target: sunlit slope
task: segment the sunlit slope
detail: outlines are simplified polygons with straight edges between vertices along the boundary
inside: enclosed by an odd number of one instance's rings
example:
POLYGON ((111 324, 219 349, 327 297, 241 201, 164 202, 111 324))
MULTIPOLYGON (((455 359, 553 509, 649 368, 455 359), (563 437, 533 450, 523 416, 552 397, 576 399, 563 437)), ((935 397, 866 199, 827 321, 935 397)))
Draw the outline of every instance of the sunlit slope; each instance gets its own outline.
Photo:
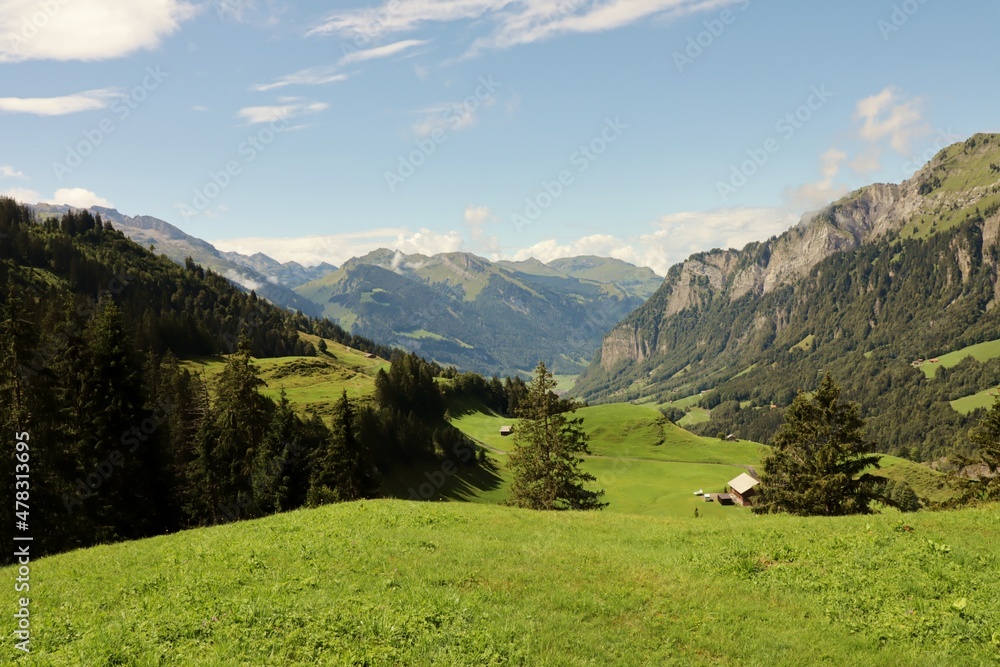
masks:
MULTIPOLYGON (((762 516, 750 522, 717 522, 694 518, 662 519, 607 513, 543 513, 471 504, 368 501, 294 512, 259 520, 72 552, 32 563, 32 653, 17 659, 20 665, 468 665, 579 666, 714 665, 990 665, 1000 659, 1000 532, 1000 508, 911 516, 905 525, 892 516, 816 519, 762 516)), ((9 637, 13 619, 6 615, 2 630, 9 637)))

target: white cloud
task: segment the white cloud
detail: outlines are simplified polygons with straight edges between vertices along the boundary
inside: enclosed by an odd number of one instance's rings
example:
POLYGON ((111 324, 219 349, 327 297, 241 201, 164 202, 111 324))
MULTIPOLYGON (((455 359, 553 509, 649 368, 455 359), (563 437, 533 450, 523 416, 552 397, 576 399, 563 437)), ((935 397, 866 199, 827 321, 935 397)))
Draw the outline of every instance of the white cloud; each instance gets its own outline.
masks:
POLYGON ((311 103, 288 103, 279 105, 244 107, 238 111, 237 117, 243 119, 247 125, 285 121, 304 115, 321 112, 330 106, 326 103, 313 102, 311 103))
POLYGON ((787 190, 784 195, 790 206, 802 210, 815 210, 827 205, 847 192, 848 188, 834 183, 848 157, 847 153, 836 148, 831 148, 820 156, 821 167, 820 172, 822 177, 818 181, 787 190))
POLYGON ((427 40, 404 40, 378 47, 365 49, 346 54, 339 60, 339 65, 344 66, 373 59, 390 57, 409 49, 426 44, 427 40))
POLYGON ((890 86, 873 96, 860 100, 856 106, 855 119, 862 123, 859 133, 859 137, 874 144, 888 138, 890 146, 898 153, 902 155, 908 151, 913 140, 928 133, 930 129, 924 122, 920 108, 921 102, 920 98, 904 99, 902 94, 897 88, 890 86))
POLYGON ((495 219, 488 207, 484 206, 477 207, 469 206, 464 212, 463 217, 467 225, 473 229, 480 229, 488 222, 495 219))
POLYGON ((259 92, 264 92, 292 85, 320 85, 345 81, 349 76, 342 72, 343 68, 353 64, 374 59, 387 58, 417 46, 426 44, 426 40, 404 40, 378 47, 353 51, 346 53, 333 65, 306 68, 279 78, 270 83, 253 85, 250 89, 259 92))
POLYGON ((220 19, 237 23, 266 27, 274 26, 280 22, 280 17, 287 9, 286 3, 276 0, 265 0, 261 3, 256 0, 211 0, 216 12, 220 19))
POLYGON ((671 266, 683 261, 693 253, 719 247, 740 249, 750 242, 763 240, 785 231, 799 221, 800 215, 785 208, 740 208, 678 213, 665 216, 652 225, 647 233, 630 236, 594 234, 570 241, 542 240, 528 247, 501 251, 495 239, 482 233, 486 226, 498 221, 488 207, 468 206, 462 216, 471 233, 472 242, 468 244, 459 231, 441 232, 425 229, 414 232, 406 228, 388 228, 341 234, 292 238, 265 238, 257 237, 215 240, 211 241, 218 249, 250 255, 262 252, 282 262, 296 261, 309 267, 325 261, 338 266, 353 257, 361 256, 380 247, 412 254, 432 255, 449 252, 475 252, 492 260, 509 259, 520 261, 531 257, 547 262, 558 258, 585 255, 611 257, 653 269, 659 275, 664 275, 671 266))
POLYGON ((45 197, 35 190, 24 188, 0 189, 0 196, 11 197, 23 203, 32 204, 43 202, 55 205, 66 205, 78 208, 88 208, 92 206, 114 207, 109 201, 88 190, 81 188, 65 188, 57 190, 51 197, 45 197))
POLYGON ((0 177, 7 178, 24 178, 24 174, 20 171, 16 170, 12 167, 8 165, 0 165, 0 177))
POLYGON ((589 235, 573 241, 561 243, 551 238, 512 253, 511 259, 521 260, 533 257, 544 262, 563 257, 593 255, 617 258, 639 266, 649 267, 662 277, 671 266, 683 261, 693 253, 716 248, 731 248, 740 249, 750 242, 763 240, 785 231, 799 221, 799 215, 786 209, 770 208, 734 208, 700 212, 685 212, 663 216, 649 233, 635 236, 619 237, 606 234, 589 235))
POLYGON ((469 230, 472 243, 472 251, 488 255, 492 260, 500 257, 500 243, 497 237, 486 233, 487 224, 497 223, 498 219, 487 206, 468 206, 463 215, 464 220, 469 230))
POLYGON ((881 158, 882 150, 876 145, 870 145, 851 160, 850 165, 852 169, 860 174, 866 174, 874 172, 881 168, 881 158))
POLYGON ((237 271, 234 269, 230 269, 225 272, 225 277, 247 289, 252 290, 259 290, 263 283, 252 279, 242 273, 237 271))
POLYGON ((503 48, 540 41, 557 34, 598 32, 620 28, 637 22, 654 18, 673 18, 687 14, 742 3, 747 0, 411 0, 403 4, 397 0, 387 0, 381 6, 352 9, 332 13, 309 31, 307 35, 335 34, 371 39, 414 31, 430 23, 445 23, 459 21, 479 22, 493 29, 487 36, 477 38, 470 47, 470 54, 489 48, 503 48))
POLYGON ((163 39, 176 31, 182 22, 198 12, 195 5, 179 0, 55 0, 46 3, 36 0, 5 0, 0 7, 0 63, 42 59, 59 60, 100 60, 120 57, 138 50, 157 48, 163 39))
POLYGON ((308 266, 326 262, 339 266, 349 259, 383 247, 409 254, 432 255, 447 252, 469 251, 495 259, 523 260, 532 257, 547 262, 557 258, 584 255, 612 257, 653 269, 658 275, 665 275, 669 267, 684 260, 693 253, 718 247, 738 249, 753 241, 760 241, 781 233, 798 222, 800 216, 785 209, 763 208, 720 209, 715 211, 678 213, 662 217, 646 234, 622 237, 605 234, 595 234, 565 242, 547 239, 525 248, 504 252, 491 245, 496 239, 483 235, 482 229, 497 220, 487 207, 469 206, 462 215, 472 234, 471 248, 459 231, 440 232, 424 229, 414 232, 404 228, 387 228, 344 234, 290 238, 242 238, 211 241, 220 250, 238 252, 249 255, 262 252, 282 262, 295 261, 308 266))
POLYGON ((209 108, 205 106, 201 105, 196 105, 191 107, 191 110, 197 112, 205 112, 209 111, 209 108))
POLYGON ((220 250, 238 252, 249 255, 262 252, 281 262, 295 261, 306 266, 312 266, 325 262, 339 266, 352 257, 360 256, 380 247, 385 247, 409 254, 432 254, 461 251, 464 246, 463 238, 458 232, 452 231, 442 233, 424 229, 414 232, 406 228, 383 228, 343 234, 286 238, 266 238, 256 237, 216 240, 211 242, 220 250))
POLYGON ((93 192, 82 188, 64 188, 56 191, 54 195, 46 201, 54 205, 62 204, 80 208, 88 208, 93 206, 97 206, 111 208, 113 206, 111 202, 99 196, 93 192))
POLYGON ((292 85, 320 85, 344 81, 349 76, 339 72, 337 66, 326 66, 304 69, 282 77, 270 83, 253 85, 250 89, 259 92, 264 92, 292 85))
POLYGON ((36 191, 25 188, 8 188, 6 189, 0 189, 0 196, 10 197, 20 202, 30 204, 38 203, 42 200, 42 196, 36 191))
POLYGON ((411 129, 417 137, 427 137, 438 131, 451 131, 456 132, 466 130, 476 126, 483 111, 496 105, 496 97, 491 95, 481 99, 474 96, 463 102, 439 104, 413 112, 423 116, 418 121, 414 122, 411 129))
POLYGON ((256 13, 257 9, 255 0, 214 0, 214 5, 217 15, 221 18, 241 23, 249 21, 252 16, 256 13))
POLYGON ((57 97, 41 98, 18 98, 14 97, 0 98, 0 111, 11 113, 27 113, 45 116, 56 116, 101 109, 108 107, 112 102, 120 96, 119 92, 112 88, 104 88, 85 91, 75 94, 57 97))

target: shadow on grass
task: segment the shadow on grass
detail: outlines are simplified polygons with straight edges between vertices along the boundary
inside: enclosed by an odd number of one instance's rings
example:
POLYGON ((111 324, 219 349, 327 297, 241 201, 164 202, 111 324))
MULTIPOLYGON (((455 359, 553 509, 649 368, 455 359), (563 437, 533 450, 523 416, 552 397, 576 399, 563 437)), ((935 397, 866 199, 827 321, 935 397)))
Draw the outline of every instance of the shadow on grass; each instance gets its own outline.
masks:
POLYGON ((451 460, 417 463, 410 466, 395 468, 384 476, 381 493, 384 497, 433 501, 448 500, 468 502, 499 489, 504 481, 495 462, 488 457, 485 462, 477 464, 459 464, 451 460))
POLYGON ((503 416, 488 408, 480 401, 476 399, 465 397, 460 398, 449 398, 446 404, 446 409, 452 418, 457 418, 473 414, 483 414, 492 417, 501 417, 503 416))

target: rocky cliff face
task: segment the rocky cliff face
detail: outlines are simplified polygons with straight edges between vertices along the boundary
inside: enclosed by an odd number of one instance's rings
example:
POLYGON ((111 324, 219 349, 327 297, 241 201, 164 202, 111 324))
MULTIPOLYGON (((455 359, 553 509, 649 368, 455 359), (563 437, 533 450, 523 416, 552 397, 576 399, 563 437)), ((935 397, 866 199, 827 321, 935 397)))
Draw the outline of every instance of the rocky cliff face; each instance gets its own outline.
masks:
MULTIPOLYGON (((701 253, 672 268, 660 290, 605 337, 599 356, 601 369, 607 374, 630 362, 643 362, 655 354, 669 351, 663 335, 677 316, 720 298, 733 302, 746 298, 757 299, 804 278, 814 267, 833 254, 853 249, 891 233, 935 233, 937 220, 948 221, 950 213, 970 208, 999 190, 1000 170, 988 158, 1000 156, 1000 135, 980 135, 944 150, 909 180, 898 185, 876 184, 862 188, 815 214, 804 217, 797 226, 765 242, 748 244, 744 249, 701 253)), ((1000 240, 1000 223, 989 216, 984 228, 984 242, 991 244, 1000 240)), ((769 318, 780 329, 780 312, 769 318)))

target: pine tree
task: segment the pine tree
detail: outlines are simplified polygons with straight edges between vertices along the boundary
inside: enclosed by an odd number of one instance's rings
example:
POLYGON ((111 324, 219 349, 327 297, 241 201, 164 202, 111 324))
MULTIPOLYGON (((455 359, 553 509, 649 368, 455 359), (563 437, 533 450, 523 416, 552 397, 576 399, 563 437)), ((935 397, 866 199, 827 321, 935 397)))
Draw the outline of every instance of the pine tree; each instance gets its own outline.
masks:
POLYGON ((520 421, 514 430, 514 448, 509 457, 509 466, 514 474, 508 504, 520 507, 543 510, 582 510, 601 509, 608 504, 600 501, 605 491, 590 491, 583 486, 587 482, 597 481, 594 476, 580 471, 581 454, 589 454, 588 438, 581 428, 582 419, 569 419, 562 410, 566 406, 552 391, 557 384, 543 362, 538 364, 534 379, 521 403, 518 415, 520 421))
POLYGON ((158 514, 158 500, 163 494, 157 481, 156 422, 144 408, 141 365, 134 357, 134 348, 121 311, 112 299, 104 298, 98 305, 96 313, 84 331, 85 353, 76 372, 78 380, 73 420, 80 426, 81 477, 86 480, 93 496, 85 500, 83 511, 92 514, 98 526, 99 539, 132 538, 163 531, 158 514))
POLYGON ((326 447, 318 449, 313 465, 314 470, 307 499, 307 503, 314 506, 332 502, 350 501, 372 496, 377 488, 377 482, 360 443, 355 433, 354 414, 345 390, 335 407, 332 433, 326 447))
POLYGON ((293 454, 303 447, 300 436, 301 423, 292 410, 285 391, 282 389, 279 401, 273 415, 267 432, 255 458, 253 474, 254 512, 256 516, 264 516, 276 511, 280 512, 291 509, 292 462, 293 454))
POLYGON ((217 485, 222 513, 228 518, 244 518, 252 504, 252 486, 253 464, 263 440, 270 420, 273 403, 257 390, 266 383, 259 377, 259 370, 251 363, 250 342, 246 336, 240 336, 237 350, 229 359, 219 379, 214 411, 216 441, 208 444, 207 463, 212 467, 217 485))
POLYGON ((840 402, 840 389, 827 373, 814 395, 800 393, 786 412, 785 421, 771 442, 772 451, 763 461, 763 473, 754 510, 758 513, 788 512, 792 514, 834 516, 871 513, 870 503, 881 496, 883 481, 865 471, 871 468, 878 468, 879 455, 872 455, 875 446, 863 437, 864 421, 856 404, 840 402))
POLYGON ((980 474, 977 479, 964 481, 965 491, 962 498, 963 502, 978 501, 993 501, 1000 500, 1000 475, 997 474, 1000 469, 1000 396, 996 397, 993 405, 973 431, 970 439, 977 449, 978 459, 961 461, 965 465, 979 466, 984 474, 980 474))

